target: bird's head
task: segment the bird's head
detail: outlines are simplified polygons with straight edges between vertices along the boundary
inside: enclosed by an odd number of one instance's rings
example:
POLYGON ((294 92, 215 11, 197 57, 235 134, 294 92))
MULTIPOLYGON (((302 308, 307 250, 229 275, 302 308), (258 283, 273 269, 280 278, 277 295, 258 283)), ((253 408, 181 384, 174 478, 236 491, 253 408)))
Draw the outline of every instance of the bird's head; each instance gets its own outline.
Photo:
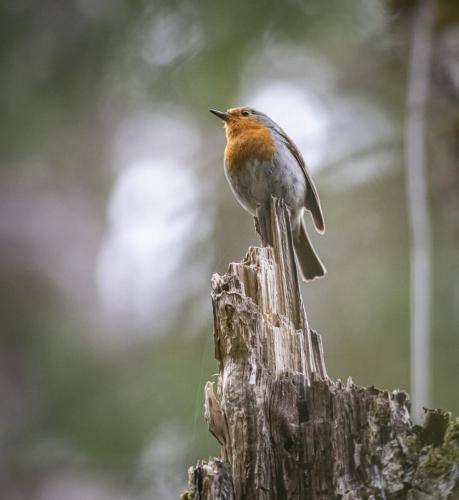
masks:
POLYGON ((223 112, 213 109, 209 111, 224 121, 224 125, 226 133, 228 139, 250 130, 254 130, 262 128, 272 128, 273 123, 266 115, 252 108, 246 107, 238 107, 234 108, 231 108, 223 112))

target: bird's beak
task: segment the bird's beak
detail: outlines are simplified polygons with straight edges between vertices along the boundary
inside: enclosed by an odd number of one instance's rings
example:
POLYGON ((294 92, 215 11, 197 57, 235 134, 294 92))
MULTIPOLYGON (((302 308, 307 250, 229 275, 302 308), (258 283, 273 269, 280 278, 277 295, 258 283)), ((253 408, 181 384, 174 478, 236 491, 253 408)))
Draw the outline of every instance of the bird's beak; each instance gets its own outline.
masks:
POLYGON ((209 111, 221 119, 226 122, 228 120, 228 116, 229 117, 227 112, 224 112, 213 109, 210 109, 209 111))

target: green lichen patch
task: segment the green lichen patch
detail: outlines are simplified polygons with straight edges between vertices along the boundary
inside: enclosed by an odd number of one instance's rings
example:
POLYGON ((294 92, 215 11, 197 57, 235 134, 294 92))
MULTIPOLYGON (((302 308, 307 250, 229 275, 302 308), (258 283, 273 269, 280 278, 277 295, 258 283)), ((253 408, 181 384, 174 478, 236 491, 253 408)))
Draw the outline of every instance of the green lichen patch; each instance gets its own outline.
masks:
MULTIPOLYGON (((457 445, 457 440, 459 436, 459 419, 451 420, 449 413, 448 418, 449 423, 444 434, 443 444, 436 446, 433 444, 426 445, 421 451, 417 468, 413 478, 412 485, 414 489, 430 494, 432 498, 446 499, 456 486, 459 478, 459 448, 457 445)), ((442 412, 445 417, 447 412, 442 412)))

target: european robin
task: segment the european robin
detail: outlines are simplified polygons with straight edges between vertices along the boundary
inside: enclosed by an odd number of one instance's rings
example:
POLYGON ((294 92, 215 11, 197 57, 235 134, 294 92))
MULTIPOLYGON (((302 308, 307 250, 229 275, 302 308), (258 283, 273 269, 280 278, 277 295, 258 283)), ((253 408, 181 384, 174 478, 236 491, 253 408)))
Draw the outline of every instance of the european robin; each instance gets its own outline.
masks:
POLYGON ((209 110, 215 115, 223 120, 227 141, 224 156, 225 173, 234 194, 243 208, 254 215, 257 207, 269 200, 271 195, 282 199, 290 211, 293 241, 296 257, 303 279, 307 281, 325 275, 326 270, 316 253, 309 239, 303 219, 305 209, 312 214, 316 230, 321 233, 325 232, 322 209, 317 191, 300 152, 293 142, 281 128, 264 113, 247 107, 237 107, 225 111, 209 110))

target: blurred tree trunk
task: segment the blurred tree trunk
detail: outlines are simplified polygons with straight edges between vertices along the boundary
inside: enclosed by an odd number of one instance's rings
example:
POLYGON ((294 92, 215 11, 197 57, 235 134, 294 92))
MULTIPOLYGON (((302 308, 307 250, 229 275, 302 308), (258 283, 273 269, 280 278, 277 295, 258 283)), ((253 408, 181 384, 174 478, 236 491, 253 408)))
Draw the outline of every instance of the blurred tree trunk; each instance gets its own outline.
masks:
POLYGON ((210 430, 222 446, 222 458, 200 463, 189 471, 190 488, 181 498, 185 500, 248 500, 398 498, 445 498, 456 486, 459 470, 459 423, 451 421, 449 414, 439 411, 428 412, 425 427, 412 427, 409 415, 409 405, 406 393, 398 390, 391 392, 356 386, 349 377, 346 384, 330 381, 326 371, 320 335, 309 328, 300 292, 290 232, 288 211, 281 201, 273 199, 268 206, 261 207, 257 214, 256 225, 266 247, 250 248, 243 262, 230 264, 227 274, 212 277, 215 352, 220 368, 217 395, 213 392, 213 384, 207 382, 205 392, 205 414, 210 430))
POLYGON ((409 69, 409 80, 406 111, 405 138, 406 194, 410 237, 410 352, 410 381, 414 420, 420 421, 423 407, 430 405, 431 379, 431 337, 430 333, 431 313, 431 228, 428 198, 428 184, 426 154, 427 145, 426 136, 426 120, 430 73, 430 63, 432 50, 433 14, 433 0, 419 0, 413 22, 413 31, 409 69))

